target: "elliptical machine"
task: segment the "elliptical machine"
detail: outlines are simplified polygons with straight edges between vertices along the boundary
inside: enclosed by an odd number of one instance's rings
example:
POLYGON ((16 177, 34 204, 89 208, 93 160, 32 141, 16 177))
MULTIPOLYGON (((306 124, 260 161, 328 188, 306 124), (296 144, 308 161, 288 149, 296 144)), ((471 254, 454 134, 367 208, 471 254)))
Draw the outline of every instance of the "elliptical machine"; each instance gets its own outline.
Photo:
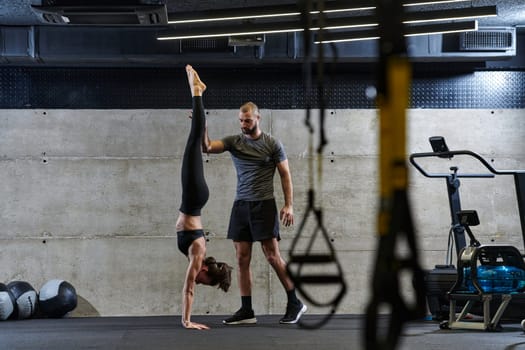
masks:
MULTIPOLYGON (((473 236, 470 227, 479 224, 479 220, 475 211, 462 211, 459 192, 460 182, 459 178, 492 178, 498 175, 513 175, 515 183, 523 239, 525 243, 525 170, 496 170, 481 156, 473 152, 465 150, 450 151, 447 146, 443 137, 437 136, 428 138, 434 152, 422 153, 415 153, 410 156, 410 163, 423 175, 430 178, 444 178, 446 182, 450 209, 451 223, 446 265, 436 265, 436 269, 430 271, 427 285, 429 292, 427 299, 434 318, 438 320, 449 319, 443 323, 444 328, 461 328, 466 326, 457 319, 452 317, 457 312, 468 312, 466 308, 474 313, 483 314, 484 320, 482 326, 476 325, 474 329, 494 329, 505 311, 506 318, 522 319, 525 312, 525 300, 514 295, 512 303, 516 303, 516 307, 505 309, 511 300, 504 302, 504 293, 492 291, 488 292, 479 286, 476 273, 479 266, 503 266, 511 261, 511 266, 517 268, 524 268, 522 255, 515 247, 494 245, 488 246, 481 246, 473 236), (415 159, 433 157, 451 159, 456 155, 461 155, 475 158, 490 172, 486 173, 460 173, 458 167, 454 166, 450 167, 451 173, 428 173, 415 159), (456 253, 458 264, 457 268, 452 265, 451 236, 456 246, 456 253), (474 297, 466 296, 465 280, 470 281, 470 293, 478 295, 474 297), (491 320, 490 305, 497 306, 497 312, 491 320), (469 234, 471 241, 469 246, 466 245, 465 232, 469 234), (481 310, 475 310, 475 302, 481 302, 482 306, 481 310), (498 261, 498 264, 490 265, 492 261, 498 261), (465 277, 465 271, 469 271, 469 275, 465 277), (491 259, 484 259, 489 255, 491 259)), ((512 294, 519 294, 517 288, 512 294)))

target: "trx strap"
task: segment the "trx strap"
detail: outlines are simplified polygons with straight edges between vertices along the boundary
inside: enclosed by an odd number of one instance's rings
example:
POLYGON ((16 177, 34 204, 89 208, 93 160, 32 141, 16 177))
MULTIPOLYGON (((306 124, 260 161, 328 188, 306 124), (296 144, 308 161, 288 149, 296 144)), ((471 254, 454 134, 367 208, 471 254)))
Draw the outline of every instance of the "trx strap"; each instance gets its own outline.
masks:
POLYGON ((379 23, 380 23, 378 96, 377 101, 380 117, 380 203, 377 223, 379 236, 372 282, 371 299, 366 310, 365 344, 367 350, 380 349, 395 349, 402 331, 403 324, 409 320, 423 317, 425 313, 425 290, 423 272, 420 266, 414 229, 410 212, 407 189, 407 172, 405 148, 406 137, 405 114, 407 106, 411 71, 409 62, 406 56, 406 46, 404 41, 403 8, 401 1, 391 0, 376 0, 379 23), (414 300, 412 305, 404 299, 401 290, 401 274, 407 272, 412 275, 412 286, 414 290, 414 300), (401 237, 405 239, 407 251, 401 257, 396 249, 401 237), (384 311, 383 305, 389 310, 388 314, 380 315, 380 311, 384 311))
MULTIPOLYGON (((309 133, 309 140, 308 151, 310 156, 308 164, 309 170, 309 181, 308 204, 297 232, 292 242, 287 270, 297 290, 311 304, 322 307, 331 307, 330 312, 318 321, 314 323, 306 323, 303 319, 299 319, 299 326, 310 329, 318 328, 325 324, 335 313, 337 307, 346 293, 346 284, 343 277, 343 272, 323 222, 323 214, 320 206, 316 208, 313 180, 314 176, 313 137, 314 130, 310 121, 312 81, 311 66, 310 33, 310 23, 311 1, 306 1, 302 13, 305 30, 305 62, 304 66, 305 90, 307 105, 305 124, 309 133), (339 288, 332 299, 327 301, 317 300, 308 289, 308 285, 326 286, 338 284, 339 288), (304 250, 299 248, 299 242, 307 240, 301 236, 308 230, 307 224, 312 216, 314 220, 314 230, 304 250), (335 272, 326 273, 318 271, 327 266, 335 267, 335 272), (319 244, 318 239, 322 240, 323 252, 312 252, 319 244), (313 266, 317 272, 310 272, 313 266)), ((317 176, 320 188, 322 181, 322 151, 326 143, 324 123, 325 110, 323 78, 323 59, 322 44, 319 48, 317 71, 317 95, 319 99, 320 111, 320 140, 317 152, 317 176)), ((324 4, 320 1, 319 8, 322 12, 324 4)), ((322 28, 322 17, 320 20, 322 28)))

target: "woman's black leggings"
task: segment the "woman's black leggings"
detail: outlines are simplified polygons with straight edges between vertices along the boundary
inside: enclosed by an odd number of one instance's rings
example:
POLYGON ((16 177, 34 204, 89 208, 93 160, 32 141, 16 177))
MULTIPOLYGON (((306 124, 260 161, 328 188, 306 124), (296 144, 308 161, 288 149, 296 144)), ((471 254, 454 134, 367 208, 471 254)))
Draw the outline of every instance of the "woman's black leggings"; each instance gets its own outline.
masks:
POLYGON ((190 133, 188 138, 183 157, 181 173, 182 193, 182 201, 180 211, 185 214, 193 216, 201 216, 201 211, 209 197, 209 191, 205 180, 204 173, 202 155, 202 141, 204 136, 205 126, 205 115, 202 96, 196 96, 192 98, 193 107, 191 127, 190 133))

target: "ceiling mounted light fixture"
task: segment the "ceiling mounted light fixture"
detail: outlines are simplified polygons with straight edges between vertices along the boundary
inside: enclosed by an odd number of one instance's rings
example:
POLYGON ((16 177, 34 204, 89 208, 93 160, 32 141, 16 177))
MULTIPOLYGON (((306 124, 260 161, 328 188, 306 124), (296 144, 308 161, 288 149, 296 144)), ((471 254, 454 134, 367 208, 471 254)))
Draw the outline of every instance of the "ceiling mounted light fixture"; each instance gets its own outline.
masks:
POLYGON ((173 35, 162 35, 157 38, 159 40, 177 40, 188 39, 211 38, 237 36, 265 34, 280 33, 287 33, 304 31, 304 29, 300 23, 294 22, 282 22, 278 26, 274 23, 264 23, 252 24, 234 25, 217 27, 195 28, 191 28, 180 30, 176 30, 173 35))
MULTIPOLYGON (((251 23, 245 23, 237 25, 205 27, 199 28, 190 28, 173 31, 174 35, 161 35, 156 39, 161 40, 180 40, 185 39, 208 38, 265 34, 299 32, 306 30, 301 22, 296 21, 294 22, 251 23)), ((355 17, 325 19, 323 28, 326 30, 355 28, 378 26, 376 16, 357 16, 355 17)), ((313 21, 310 31, 318 31, 320 28, 318 21, 313 21)))
MULTIPOLYGON (((172 16, 168 20, 168 24, 185 24, 224 21, 230 21, 252 19, 256 19, 297 16, 301 14, 301 9, 295 4, 285 4, 287 5, 269 6, 265 6, 246 8, 221 9, 210 11, 188 12, 176 14, 172 16)), ((331 1, 325 2, 323 13, 334 13, 373 10, 376 8, 375 1, 369 0, 361 0, 350 3, 347 1, 331 1)), ((408 0, 403 6, 420 6, 471 1, 473 0, 408 0)), ((321 11, 317 9, 316 3, 313 3, 314 8, 309 13, 318 15, 321 11)))
POLYGON ((222 9, 211 11, 192 12, 176 14, 168 19, 168 24, 184 24, 229 21, 252 19, 281 17, 294 16, 300 15, 300 12, 295 5, 285 5, 276 10, 269 7, 259 7, 236 9, 222 9))
MULTIPOLYGON (((264 6, 245 8, 221 9, 210 11, 188 12, 177 14, 168 19, 168 24, 181 24, 240 20, 266 18, 284 17, 297 16, 301 14, 301 9, 295 4, 285 4, 287 5, 264 6)), ((324 8, 323 13, 333 13, 359 11, 373 10, 376 8, 375 1, 369 0, 362 0, 349 2, 350 1, 328 1, 324 3, 324 8)), ((435 5, 471 1, 473 0, 407 0, 402 6, 416 6, 435 5)), ((320 11, 316 2, 314 2, 311 14, 318 14, 322 11, 320 11)))
POLYGON ((492 17, 497 16, 497 6, 485 6, 483 7, 462 8, 456 9, 452 9, 428 11, 424 12, 420 11, 414 12, 405 12, 403 23, 420 23, 442 21, 458 20, 473 19, 485 17, 492 17))
MULTIPOLYGON (((457 32, 474 31, 478 29, 478 24, 476 20, 468 21, 422 25, 409 26, 405 27, 405 37, 413 36, 439 34, 453 33, 457 32)), ((366 30, 360 30, 340 32, 332 32, 324 33, 322 41, 315 39, 314 44, 321 44, 356 41, 371 40, 379 39, 379 31, 376 29, 368 29, 366 30)))
POLYGON ((407 7, 414 6, 421 6, 432 5, 441 4, 454 3, 465 2, 469 1, 472 2, 472 0, 434 0, 436 1, 428 0, 410 0, 410 1, 402 5, 407 7))
POLYGON ((474 31, 478 30, 478 23, 476 19, 471 21, 464 21, 448 23, 431 24, 427 24, 414 26, 410 26, 406 27, 405 36, 409 37, 412 36, 429 35, 442 34, 457 33, 461 32, 474 31))
MULTIPOLYGON (((289 4, 287 5, 254 7, 248 8, 223 9, 211 11, 192 12, 177 14, 168 19, 168 24, 184 24, 226 21, 286 17, 300 16, 302 10, 295 4, 289 4)), ((347 2, 333 1, 325 3, 323 13, 334 13, 371 10, 376 8, 373 1, 353 1, 351 4, 347 2)), ((309 14, 320 14, 321 12, 314 2, 314 7, 309 14)))
MULTIPOLYGON (((315 2, 310 12, 313 16, 309 28, 306 28, 300 17, 301 13, 299 8, 294 4, 275 6, 267 6, 239 9, 226 9, 214 11, 183 14, 174 19, 170 19, 169 24, 176 24, 158 36, 157 40, 177 40, 245 36, 267 34, 302 32, 306 30, 315 31, 323 30, 323 38, 321 42, 337 42, 374 39, 378 37, 377 28, 379 24, 374 11, 354 12, 348 15, 341 14, 330 17, 330 13, 347 11, 370 10, 375 8, 375 1, 369 0, 358 0, 349 5, 349 1, 327 1, 321 11, 315 2), (347 39, 341 38, 341 29, 360 29, 343 32, 350 35, 347 39), (217 21, 233 21, 226 25, 213 25, 217 21), (331 35, 336 39, 328 40, 331 35), (270 21, 274 17, 277 21, 270 21)), ((429 9, 421 8, 417 10, 403 12, 403 21, 408 36, 463 31, 477 30, 477 22, 464 20, 497 16, 497 6, 479 6, 477 7, 463 7, 452 9, 429 9), (432 26, 436 22, 444 22, 432 26), (424 32, 424 28, 428 28, 428 32, 424 32)), ((405 0, 404 6, 422 6, 447 3, 456 3, 475 0, 405 0)))

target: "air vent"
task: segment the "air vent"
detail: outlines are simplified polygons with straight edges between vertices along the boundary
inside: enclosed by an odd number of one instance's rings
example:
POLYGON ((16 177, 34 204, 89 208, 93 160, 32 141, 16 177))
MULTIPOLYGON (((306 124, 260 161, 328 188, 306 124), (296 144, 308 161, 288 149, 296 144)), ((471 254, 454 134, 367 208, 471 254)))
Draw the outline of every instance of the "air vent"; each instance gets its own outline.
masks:
POLYGON ((181 40, 180 44, 181 52, 185 53, 204 52, 227 52, 232 51, 228 44, 228 38, 218 38, 216 39, 191 39, 181 40))
POLYGON ((81 6, 39 6, 33 5, 32 8, 42 19, 42 21, 48 24, 65 24, 88 25, 167 25, 167 10, 165 5, 139 5, 119 6, 115 5, 81 6))
POLYGON ((460 51, 502 51, 515 50, 516 34, 515 28, 481 28, 476 31, 461 33, 460 38, 460 51))

